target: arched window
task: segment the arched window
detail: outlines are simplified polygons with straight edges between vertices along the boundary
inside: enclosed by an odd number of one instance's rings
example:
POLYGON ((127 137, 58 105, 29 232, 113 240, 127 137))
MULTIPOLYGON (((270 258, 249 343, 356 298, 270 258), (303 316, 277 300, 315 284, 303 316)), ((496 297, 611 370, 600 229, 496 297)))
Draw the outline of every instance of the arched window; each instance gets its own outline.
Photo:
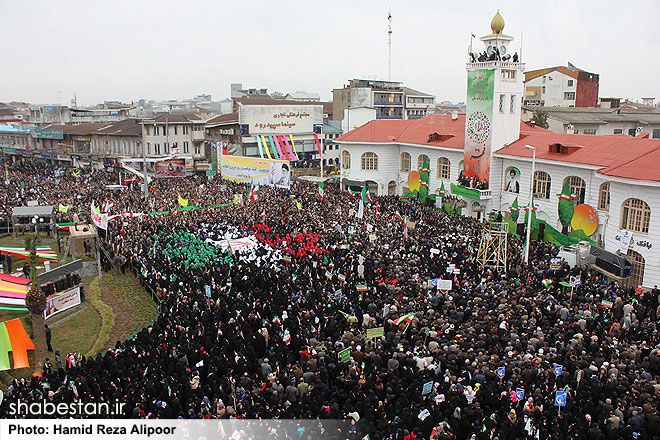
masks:
POLYGON ((599 193, 598 210, 609 211, 610 203, 610 182, 605 182, 600 185, 599 193))
POLYGON ((418 158, 418 169, 420 170, 424 168, 423 165, 424 163, 428 164, 429 169, 430 167, 430 162, 428 156, 424 155, 420 155, 418 158))
POLYGON ((449 179, 450 177, 450 160, 444 157, 442 157, 437 160, 437 177, 443 179, 449 179))
POLYGON ((550 199, 551 183, 551 179, 549 174, 543 171, 536 171, 534 174, 534 180, 533 193, 535 198, 540 199, 550 199))
POLYGON ((576 195, 575 201, 576 205, 584 203, 585 199, 586 189, 586 185, 585 181, 581 178, 576 176, 568 176, 564 182, 569 181, 569 189, 570 193, 576 195))
POLYGON ((361 170, 378 170, 378 157, 375 153, 371 152, 367 152, 362 154, 361 159, 361 170))
POLYGON ((396 195, 396 182, 392 180, 388 184, 388 196, 392 196, 396 195))
POLYGON ((634 232, 647 234, 649 230, 649 227, 651 211, 647 203, 642 200, 632 198, 625 201, 622 206, 622 212, 621 229, 627 230, 634 232))
POLYGON ((628 258, 633 266, 633 271, 629 281, 634 288, 643 284, 645 263, 645 260, 643 256, 637 252, 629 249, 627 253, 628 258))
POLYGON ((345 169, 350 169, 351 167, 351 157, 349 152, 345 150, 343 151, 342 152, 342 168, 345 169))
POLYGON ((462 160, 459 162, 458 171, 459 177, 463 171, 464 173, 464 161, 462 160))
POLYGON ((400 171, 405 172, 409 172, 411 168, 411 157, 409 153, 405 152, 403 152, 402 154, 401 152, 400 165, 400 171))

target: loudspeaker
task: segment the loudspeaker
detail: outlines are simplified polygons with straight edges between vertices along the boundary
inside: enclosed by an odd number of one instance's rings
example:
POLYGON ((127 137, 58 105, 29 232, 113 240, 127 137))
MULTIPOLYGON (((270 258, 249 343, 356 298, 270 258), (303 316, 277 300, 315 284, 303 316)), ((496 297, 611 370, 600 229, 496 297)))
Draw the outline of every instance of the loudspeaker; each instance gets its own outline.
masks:
POLYGON ((516 232, 519 237, 524 237, 525 235, 525 224, 523 223, 517 223, 517 227, 516 232))
POLYGON ((73 281, 75 285, 81 284, 80 283, 80 277, 78 273, 74 273, 73 276, 73 281))
POLYGON ((544 237, 544 235, 545 223, 541 222, 538 227, 537 241, 542 241, 544 237))

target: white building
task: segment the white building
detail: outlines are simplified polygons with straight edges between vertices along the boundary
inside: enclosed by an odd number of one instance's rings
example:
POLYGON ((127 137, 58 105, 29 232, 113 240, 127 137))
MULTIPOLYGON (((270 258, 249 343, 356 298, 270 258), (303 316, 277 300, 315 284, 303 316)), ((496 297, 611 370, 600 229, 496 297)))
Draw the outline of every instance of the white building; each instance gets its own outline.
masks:
POLYGON ((599 75, 578 68, 569 62, 567 66, 559 66, 529 71, 525 72, 525 95, 524 104, 529 105, 553 107, 596 107, 598 102, 599 82, 599 75))
POLYGON ((148 157, 164 157, 174 154, 195 159, 203 159, 205 156, 205 121, 200 118, 196 115, 173 115, 165 114, 149 120, 144 120, 143 127, 144 128, 143 135, 148 157))
POLYGON ((636 137, 616 136, 570 135, 538 132, 529 135, 497 152, 494 164, 504 178, 512 168, 518 169, 519 194, 506 191, 503 183, 497 188, 493 188, 492 208, 508 213, 517 196, 520 207, 529 204, 532 164, 532 152, 526 145, 536 148, 536 156, 533 186, 534 202, 537 207, 536 218, 543 221, 561 231, 562 227, 558 217, 558 197, 565 183, 569 182, 571 194, 576 194, 574 205, 583 204, 589 205, 597 214, 599 224, 590 238, 602 244, 605 249, 614 253, 621 249, 621 237, 624 231, 631 231, 632 237, 629 248, 623 252, 635 266, 634 285, 652 286, 660 283, 660 147, 660 141, 636 137))
MULTIPOLYGON (((624 254, 634 267, 630 284, 652 286, 660 282, 660 140, 618 135, 606 136, 559 134, 520 121, 520 100, 522 91, 521 64, 501 61, 468 62, 469 81, 478 81, 478 93, 468 96, 466 115, 434 115, 416 120, 374 120, 341 136, 336 140, 341 146, 342 185, 367 185, 370 191, 382 195, 399 195, 409 192, 413 177, 427 158, 429 165, 429 194, 436 194, 441 187, 462 201, 463 214, 480 217, 486 212, 500 211, 508 217, 515 200, 521 208, 528 205, 533 191, 537 219, 545 222, 543 227, 559 234, 563 228, 558 215, 559 196, 567 182, 569 195, 574 193, 571 229, 584 231, 591 239, 602 244, 607 251, 624 254), (464 176, 477 178, 477 172, 487 177, 488 189, 466 186, 464 176), (483 154, 475 160, 474 149, 475 139, 481 142, 477 146, 483 154), (480 111, 482 126, 476 125, 473 115, 480 111), (474 107, 473 96, 489 96, 493 98, 474 100, 481 108, 474 107), (633 236, 628 247, 622 237, 633 236)), ((503 24, 497 14, 492 24, 493 34, 481 39, 490 47, 501 44, 503 24)), ((518 224, 525 218, 521 214, 518 224)))

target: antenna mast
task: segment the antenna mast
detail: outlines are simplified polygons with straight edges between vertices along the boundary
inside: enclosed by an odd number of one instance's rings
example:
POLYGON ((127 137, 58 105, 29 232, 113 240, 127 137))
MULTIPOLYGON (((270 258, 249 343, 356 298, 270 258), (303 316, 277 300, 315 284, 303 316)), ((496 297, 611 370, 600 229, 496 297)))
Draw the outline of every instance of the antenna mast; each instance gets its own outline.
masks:
POLYGON ((392 49, 391 45, 392 29, 392 22, 391 7, 388 12, 388 81, 391 81, 391 67, 392 49))

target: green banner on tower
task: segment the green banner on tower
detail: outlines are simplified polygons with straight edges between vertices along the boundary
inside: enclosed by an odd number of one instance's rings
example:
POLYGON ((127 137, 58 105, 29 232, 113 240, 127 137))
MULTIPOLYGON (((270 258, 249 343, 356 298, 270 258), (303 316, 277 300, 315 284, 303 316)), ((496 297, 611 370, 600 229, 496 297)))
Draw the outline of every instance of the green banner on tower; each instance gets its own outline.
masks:
POLYGON ((493 112, 494 69, 487 70, 468 71, 468 78, 466 112, 464 159, 464 176, 471 178, 476 177, 478 183, 489 182, 493 112))

